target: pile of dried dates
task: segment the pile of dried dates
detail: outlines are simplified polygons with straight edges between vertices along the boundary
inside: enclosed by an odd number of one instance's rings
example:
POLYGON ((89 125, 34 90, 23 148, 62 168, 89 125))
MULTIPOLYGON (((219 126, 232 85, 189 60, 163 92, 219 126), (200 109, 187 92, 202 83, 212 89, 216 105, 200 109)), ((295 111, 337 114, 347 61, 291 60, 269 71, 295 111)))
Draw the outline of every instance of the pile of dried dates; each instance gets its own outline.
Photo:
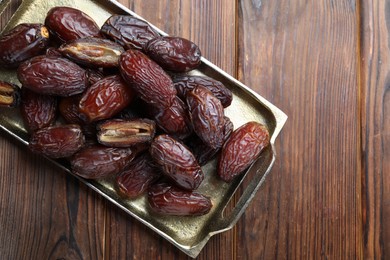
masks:
POLYGON ((79 10, 68 7, 55 7, 50 10, 43 24, 20 24, 0 37, 0 67, 7 69, 17 69, 17 75, 22 87, 6 82, 0 82, 0 107, 19 107, 26 127, 30 135, 29 148, 34 152, 53 158, 65 158, 69 160, 73 173, 87 179, 113 178, 118 193, 125 198, 132 199, 146 193, 150 207, 154 212, 173 215, 200 215, 208 213, 212 206, 212 199, 196 191, 205 178, 201 167, 214 158, 218 159, 217 174, 221 180, 229 182, 249 167, 269 143, 269 133, 265 126, 257 122, 248 122, 235 130, 231 121, 224 114, 224 109, 232 103, 232 93, 220 81, 204 76, 191 76, 187 72, 196 68, 201 62, 201 53, 197 45, 190 41, 179 37, 162 36, 144 21, 128 15, 112 15, 100 28, 91 17, 79 10))

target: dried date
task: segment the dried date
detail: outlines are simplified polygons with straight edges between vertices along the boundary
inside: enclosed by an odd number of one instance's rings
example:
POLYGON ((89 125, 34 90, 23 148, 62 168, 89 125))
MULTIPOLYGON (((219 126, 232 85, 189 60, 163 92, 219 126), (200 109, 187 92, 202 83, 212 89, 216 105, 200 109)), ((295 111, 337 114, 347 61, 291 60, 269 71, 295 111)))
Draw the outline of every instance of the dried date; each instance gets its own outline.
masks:
POLYGON ((173 86, 172 81, 168 74, 156 63, 143 53, 141 51, 129 49, 120 56, 119 67, 122 76, 132 87, 139 95, 142 100, 149 104, 161 109, 169 108, 176 96, 176 90, 173 86))
POLYGON ((47 156, 51 158, 62 158, 71 156, 79 150, 84 145, 85 139, 80 127, 77 125, 60 125, 58 126, 51 126, 40 129, 32 133, 30 138, 29 147, 33 152, 41 154, 47 156))
POLYGON ((220 148, 222 146, 224 139, 224 128, 225 124, 223 107, 219 99, 214 96, 211 91, 203 87, 199 86, 188 93, 187 94, 187 102, 189 110, 191 120, 194 131, 200 138, 205 144, 214 149, 220 148))
POLYGON ((45 24, 49 29, 50 33, 59 41, 62 43, 81 38, 90 37, 88 36, 96 37, 100 37, 100 28, 92 18, 88 15, 80 10, 69 7, 61 6, 59 7, 55 7, 49 10, 45 19, 45 24))
POLYGON ((117 175, 115 179, 116 189, 121 196, 132 199, 137 197, 146 192, 149 186, 154 182, 161 176, 161 172, 159 170, 154 164, 152 159, 148 153, 144 153, 133 160, 129 165, 126 170, 117 175))
POLYGON ((112 75, 104 78, 98 81, 93 85, 87 89, 87 91, 83 94, 79 104, 79 109, 81 113, 85 116, 85 121, 91 122, 95 121, 109 118, 116 114, 126 107, 130 104, 134 97, 134 93, 132 89, 128 86, 126 84, 119 75, 112 75))
POLYGON ((15 107, 19 105, 20 99, 20 88, 17 86, 11 83, 3 81, 0 81, 0 107, 15 107))
POLYGON ((24 61, 33 57, 41 54, 45 51, 48 46, 49 40, 49 33, 47 29, 44 25, 40 24, 35 24, 23 23, 18 25, 11 30, 0 38, 0 67, 11 68, 15 68, 24 61))
POLYGON ((151 108, 152 113, 157 124, 164 132, 182 140, 188 137, 192 132, 191 124, 188 113, 187 107, 183 101, 179 98, 175 97, 170 107, 165 109, 155 109, 151 108))
POLYGON ((265 147, 269 146, 270 139, 269 132, 265 126, 257 122, 248 122, 237 129, 232 133, 222 148, 221 152, 221 156, 218 163, 218 174, 224 181, 229 182, 233 180, 237 176, 250 166, 258 157, 265 147))
POLYGON ((108 120, 102 123, 97 126, 97 136, 98 142, 104 145, 114 147, 129 147, 141 144, 146 144, 151 142, 155 134, 155 122, 151 120, 147 119, 143 119, 139 119, 127 120, 118 119, 114 119, 108 120))
POLYGON ((172 138, 168 135, 163 134, 156 137, 151 144, 149 151, 154 160, 161 168, 164 174, 174 181, 179 187, 189 190, 197 189, 205 177, 202 170, 191 151, 181 142, 172 138))
POLYGON ((77 152, 70 160, 72 172, 77 175, 87 179, 97 179, 109 177, 119 173, 123 171, 134 158, 142 151, 147 148, 139 146, 132 148, 119 148, 107 147, 100 145, 92 145, 84 148, 77 152))
POLYGON ((172 79, 177 92, 177 94, 181 99, 185 100, 187 93, 188 92, 199 86, 203 86, 212 92, 214 96, 218 98, 221 102, 224 108, 228 107, 231 103, 233 98, 232 92, 227 88, 219 81, 212 78, 207 77, 203 76, 177 76, 172 79))
POLYGON ((28 88, 38 93, 42 94, 64 96, 69 96, 78 94, 84 91, 87 85, 86 71, 76 64, 64 58, 43 55, 41 56, 37 56, 22 63, 19 67, 17 72, 18 80, 22 83, 23 87, 28 88))
MULTIPOLYGON (((198 163, 202 166, 209 162, 209 161, 213 159, 220 150, 220 148, 212 148, 204 143, 197 135, 195 135, 187 141, 187 143, 189 147, 197 159, 198 163)), ((225 116, 225 123, 223 135, 224 135, 224 142, 228 139, 234 128, 233 124, 229 118, 225 116)))
POLYGON ((113 15, 108 19, 106 20, 101 29, 102 34, 114 41, 120 44, 127 49, 137 49, 142 50, 146 43, 150 40, 160 35, 146 22, 138 18, 127 15, 113 15))
POLYGON ((210 198, 203 195, 199 193, 190 191, 183 190, 174 186, 170 185, 166 183, 159 183, 151 186, 148 192, 148 201, 150 206, 153 211, 157 213, 166 215, 187 216, 197 216, 206 214, 210 211, 212 207, 212 203, 210 198))
POLYGON ((42 95, 25 88, 21 88, 21 103, 20 107, 21 113, 26 129, 30 132, 37 130, 41 128, 49 126, 53 123, 56 118, 58 108, 57 107, 58 102, 56 97, 52 96, 42 95))
POLYGON ((201 53, 199 47, 194 43, 186 39, 179 37, 165 36, 161 36, 153 39, 148 42, 144 49, 147 55, 155 61, 162 67, 167 70, 175 72, 187 72, 199 66, 201 62, 201 53))
POLYGON ((124 50, 122 46, 116 43, 106 39, 92 37, 83 38, 74 40, 66 43, 60 46, 59 51, 64 56, 81 65, 82 65, 94 68, 108 68, 117 67, 118 63, 119 57, 124 50))

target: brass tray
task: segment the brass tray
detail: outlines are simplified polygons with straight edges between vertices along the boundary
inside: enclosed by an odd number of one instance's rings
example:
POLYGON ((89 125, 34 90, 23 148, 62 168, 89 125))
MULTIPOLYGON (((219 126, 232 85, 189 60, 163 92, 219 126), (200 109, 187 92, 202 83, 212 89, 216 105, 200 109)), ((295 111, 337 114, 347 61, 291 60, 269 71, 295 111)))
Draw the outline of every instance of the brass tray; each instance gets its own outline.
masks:
MULTIPOLYGON (((196 75, 205 75, 219 80, 233 92, 234 98, 231 106, 225 109, 225 114, 233 121, 235 128, 250 120, 261 122, 267 126, 271 135, 271 146, 263 152, 261 156, 242 177, 229 184, 225 183, 217 178, 215 172, 217 164, 213 161, 203 167, 206 177, 198 191, 210 197, 214 206, 209 214, 198 217, 162 217, 154 214, 148 210, 147 203, 145 196, 134 200, 126 200, 118 197, 111 182, 106 180, 96 181, 87 180, 77 176, 75 177, 135 218, 149 227, 191 257, 196 257, 200 252, 211 236, 225 231, 233 227, 245 210, 274 164, 275 158, 274 141, 288 118, 283 112, 259 95, 207 60, 203 58, 200 68, 190 73, 196 75), (225 213, 225 208, 246 176, 249 178, 238 201, 229 213, 225 213)), ((141 18, 133 12, 114 0, 24 0, 18 9, 2 31, 4 32, 23 22, 43 22, 47 12, 53 6, 70 6, 82 10, 93 18, 100 26, 112 14, 129 14, 141 18)), ((0 128, 24 144, 28 145, 28 135, 25 129, 18 109, 0 109, 0 128)), ((0 70, 0 79, 20 85, 14 71, 0 70)), ((52 161, 71 175, 70 168, 65 161, 52 161)), ((0 4, 0 16, 8 4, 10 0, 3 0, 0 4)), ((167 35, 157 28, 162 35, 167 35)))

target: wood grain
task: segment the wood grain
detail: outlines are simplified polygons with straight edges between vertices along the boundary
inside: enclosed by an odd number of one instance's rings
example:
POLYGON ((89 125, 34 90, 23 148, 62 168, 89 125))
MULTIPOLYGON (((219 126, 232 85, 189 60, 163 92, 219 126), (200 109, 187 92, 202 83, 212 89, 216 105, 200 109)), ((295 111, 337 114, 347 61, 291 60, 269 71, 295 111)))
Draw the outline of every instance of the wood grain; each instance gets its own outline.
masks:
POLYGON ((239 235, 237 242, 239 259, 362 259, 361 196, 361 181, 359 140, 360 136, 358 73, 357 41, 358 37, 357 18, 358 10, 354 1, 289 1, 285 0, 265 1, 242 0, 240 4, 239 51, 239 79, 282 109, 290 116, 277 145, 278 161, 263 189, 253 203, 257 206, 249 207, 242 221, 238 223, 239 235))
POLYGON ((389 89, 390 83, 390 42, 388 37, 390 32, 390 1, 363 1, 361 8, 361 44, 361 51, 362 61, 361 65, 362 117, 363 171, 364 169, 363 183, 365 190, 363 208, 365 213, 364 224, 364 237, 365 259, 390 259, 390 160, 390 123, 389 119, 390 111, 390 93, 389 89))
MULTIPOLYGON (((187 1, 183 0, 121 0, 120 2, 170 34, 189 38, 200 46, 204 56, 282 109, 290 117, 276 144, 277 160, 271 173, 243 216, 232 230, 213 237, 197 259, 390 259, 390 161, 390 122, 388 118, 390 111, 390 62, 389 58, 390 0, 338 0, 313 1, 303 0, 246 0, 234 1, 212 0, 187 1)), ((148 228, 101 198, 88 188, 38 156, 32 154, 1 131, 0 141, 0 259, 188 259, 188 257, 148 228)), ((0 29, 6 23, 21 1, 13 0, 1 18, 0 29)))

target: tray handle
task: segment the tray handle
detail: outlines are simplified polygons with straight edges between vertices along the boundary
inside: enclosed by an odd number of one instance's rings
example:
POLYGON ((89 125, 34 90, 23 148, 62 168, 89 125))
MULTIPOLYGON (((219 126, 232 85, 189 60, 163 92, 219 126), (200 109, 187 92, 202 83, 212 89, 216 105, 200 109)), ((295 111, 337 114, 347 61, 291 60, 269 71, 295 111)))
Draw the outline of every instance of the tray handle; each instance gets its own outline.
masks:
MULTIPOLYGON (((260 158, 252 164, 248 171, 248 172, 252 169, 256 169, 254 174, 250 182, 246 187, 244 191, 236 204, 233 209, 228 215, 224 216, 224 210, 222 210, 219 216, 215 220, 211 229, 210 235, 214 235, 225 231, 231 229, 237 222, 245 211, 248 206, 258 190, 264 182, 272 167, 275 161, 275 149, 273 143, 271 146, 271 151, 265 156, 270 156, 271 163, 267 165, 267 170, 265 171, 260 167, 264 167, 264 162, 263 164, 264 157, 260 156, 260 158)), ((240 187, 242 183, 238 185, 240 187)))

